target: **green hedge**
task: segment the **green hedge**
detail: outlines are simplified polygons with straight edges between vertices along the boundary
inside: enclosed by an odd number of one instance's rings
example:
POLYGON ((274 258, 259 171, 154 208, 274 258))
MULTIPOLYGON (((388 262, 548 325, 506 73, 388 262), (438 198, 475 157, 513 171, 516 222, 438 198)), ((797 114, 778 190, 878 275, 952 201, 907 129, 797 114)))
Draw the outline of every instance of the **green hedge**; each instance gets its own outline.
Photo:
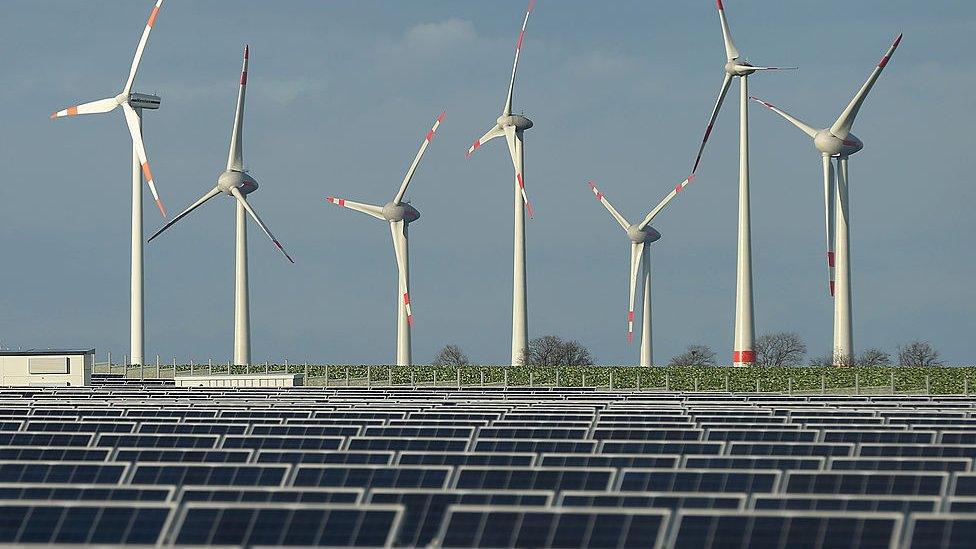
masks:
MULTIPOLYGON (((421 365, 406 367, 395 366, 299 365, 256 365, 246 368, 222 365, 210 368, 212 374, 280 372, 307 373, 307 385, 400 385, 458 385, 482 385, 592 387, 635 390, 763 392, 830 393, 904 393, 965 394, 976 390, 976 367, 905 368, 901 367, 795 367, 785 368, 673 367, 593 366, 564 367, 498 366, 466 366, 462 367, 421 365)), ((148 366, 141 373, 138 367, 123 368, 117 365, 112 371, 118 373, 124 372, 130 377, 157 377, 155 366, 148 366)), ((159 377, 172 377, 175 369, 171 365, 160 368, 159 377)), ((176 365, 176 375, 188 375, 192 371, 190 365, 176 365)), ((207 373, 208 365, 192 367, 195 374, 207 373)), ((106 365, 100 365, 95 371, 107 371, 106 365)))

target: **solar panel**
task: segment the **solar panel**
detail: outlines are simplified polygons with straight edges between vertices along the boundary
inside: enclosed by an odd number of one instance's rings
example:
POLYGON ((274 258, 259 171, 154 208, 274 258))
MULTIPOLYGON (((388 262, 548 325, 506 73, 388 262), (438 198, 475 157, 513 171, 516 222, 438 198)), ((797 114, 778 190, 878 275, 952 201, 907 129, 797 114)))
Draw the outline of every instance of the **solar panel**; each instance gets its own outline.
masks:
POLYGON ((363 435, 369 437, 389 437, 402 438, 406 437, 427 438, 462 438, 466 439, 471 437, 475 429, 469 426, 370 426, 365 428, 363 435))
POLYGON ((467 465, 493 465, 532 466, 536 458, 536 453, 502 453, 486 452, 482 453, 472 452, 401 452, 397 461, 399 465, 448 465, 452 466, 467 465))
POLYGON ((565 547, 660 548, 669 514, 666 510, 526 507, 518 509, 492 506, 473 506, 453 505, 449 509, 439 536, 441 545, 445 547, 565 547))
POLYGON ((531 453, 593 453, 597 447, 597 441, 589 440, 582 440, 522 439, 479 439, 474 441, 472 451, 479 452, 531 453))
POLYGON ((247 424, 237 424, 215 423, 205 422, 207 423, 141 423, 138 429, 138 433, 157 433, 180 434, 244 434, 247 428, 247 424))
POLYGON ((770 469, 787 470, 791 469, 804 470, 823 470, 826 458, 819 457, 735 456, 699 456, 689 455, 684 458, 683 467, 691 469, 770 469))
POLYGON ((685 441, 697 441, 702 439, 703 431, 698 429, 640 429, 618 428, 596 428, 593 433, 593 438, 600 440, 624 440, 647 441, 654 440, 663 441, 665 440, 670 441, 674 440, 685 441))
POLYGON ((706 440, 727 441, 781 442, 816 442, 819 432, 812 430, 786 429, 776 429, 709 429, 705 438, 706 440))
POLYGON ((729 453, 730 455, 777 456, 849 456, 853 455, 855 445, 851 443, 838 443, 828 444, 824 443, 756 442, 730 442, 729 453))
POLYGON ((972 547, 974 539, 976 539, 976 516, 968 514, 953 513, 943 514, 921 514, 914 514, 909 517, 905 538, 906 542, 905 546, 914 549, 947 549, 972 547))
POLYGON ((935 512, 941 504, 941 497, 929 497, 837 495, 813 495, 779 494, 772 495, 758 494, 752 497, 752 507, 757 510, 825 511, 882 512, 895 512, 904 514, 916 512, 935 512))
POLYGON ((467 466, 458 467, 456 487, 461 489, 530 490, 549 490, 553 491, 570 490, 607 490, 611 486, 616 470, 611 468, 564 468, 467 466))
POLYGON ((31 446, 11 446, 7 447, 0 447, 0 460, 10 460, 21 461, 32 460, 45 461, 50 460, 55 461, 104 461, 108 459, 112 449, 101 449, 78 447, 53 447, 31 446))
POLYGON ((362 500, 363 490, 359 488, 272 487, 274 488, 252 487, 245 488, 237 487, 193 487, 184 487, 180 495, 180 502, 220 502, 243 503, 334 503, 353 504, 358 503, 362 500))
POLYGON ((279 435, 229 435, 224 437, 222 445, 223 448, 274 449, 284 449, 297 450, 301 449, 316 450, 336 450, 340 448, 344 439, 339 437, 302 436, 298 437, 279 435))
POLYGON ((677 455, 610 454, 585 455, 581 454, 541 454, 540 459, 540 466, 545 467, 609 467, 620 468, 625 467, 656 468, 665 468, 678 467, 681 457, 677 455))
POLYGON ((97 484, 118 484, 124 476, 128 467, 128 463, 104 463, 80 461, 76 462, 66 461, 0 461, 0 482, 9 483, 74 483, 97 484))
POLYGON ((189 435, 167 434, 119 434, 103 433, 97 435, 95 446, 163 448, 216 448, 220 437, 216 435, 189 435))
POLYGON ((290 465, 201 464, 150 463, 135 463, 131 482, 135 483, 155 485, 202 485, 231 486, 281 486, 290 469, 290 465))
POLYGON ((285 425, 255 425, 252 427, 251 434, 256 435, 275 435, 298 436, 355 436, 359 435, 361 431, 361 427, 356 425, 305 425, 287 424, 285 425))
POLYGON ((963 497, 949 496, 946 502, 947 504, 946 509, 952 513, 976 513, 976 497, 963 497))
POLYGON ((0 501, 0 543, 15 544, 87 544, 91 545, 124 544, 136 544, 155 545, 159 543, 173 508, 171 504, 151 503, 133 503, 35 502, 0 501))
POLYGON ((89 433, 108 432, 129 433, 133 432, 136 426, 136 422, 117 422, 73 421, 29 421, 25 430, 37 432, 85 432, 89 433))
POLYGON ((5 483, 0 485, 0 500, 83 501, 171 501, 174 489, 170 487, 141 486, 129 484, 118 486, 114 485, 52 483, 46 484, 5 483))
POLYGON ((707 549, 731 547, 758 547, 774 549, 812 548, 893 549, 901 526, 902 515, 891 513, 864 513, 860 514, 819 512, 813 513, 773 511, 721 511, 681 510, 676 518, 671 545, 676 549, 707 549))
POLYGON ((258 450, 256 462, 261 463, 294 463, 347 464, 388 465, 393 463, 394 452, 372 452, 317 450, 258 450))
POLYGON ((487 427, 479 430, 478 435, 478 439, 544 439, 548 440, 561 439, 577 440, 586 438, 588 429, 584 428, 518 427, 487 427))
POLYGON ((674 441, 665 442, 645 441, 601 441, 599 450, 602 454, 686 454, 717 455, 723 453, 726 442, 696 442, 674 441))
POLYGON ((914 430, 910 431, 876 430, 869 431, 831 430, 824 430, 823 442, 881 443, 922 444, 930 444, 935 441, 936 433, 932 431, 920 431, 914 430))
POLYGON ((836 470, 889 471, 933 471, 956 472, 971 470, 972 460, 968 458, 906 458, 902 457, 884 458, 857 457, 853 458, 831 458, 827 469, 836 470))
POLYGON ((297 486, 383 488, 395 487, 404 488, 445 488, 454 468, 448 467, 426 466, 419 467, 411 466, 363 466, 341 465, 299 465, 293 484, 297 486))
POLYGON ((0 432, 0 446, 89 446, 94 436, 93 434, 83 433, 59 433, 37 432, 0 432))
POLYGON ((186 503, 176 527, 175 544, 196 545, 278 546, 384 547, 389 545, 400 520, 401 508, 393 506, 333 504, 312 506, 303 504, 240 504, 186 503))
POLYGON ((691 492, 651 492, 636 494, 594 491, 565 491, 560 493, 558 504, 566 507, 655 508, 662 508, 674 511, 682 508, 703 509, 744 509, 747 499, 747 495, 730 493, 722 494, 691 492))
POLYGON ((680 492, 711 492, 720 493, 727 492, 748 493, 777 491, 781 472, 772 470, 710 470, 700 469, 696 470, 686 469, 623 469, 620 473, 620 481, 617 489, 622 492, 640 492, 657 491, 680 492))
POLYGON ((939 443, 944 444, 976 444, 976 432, 972 431, 942 431, 938 438, 939 443))
POLYGON ((478 505, 531 506, 544 506, 551 503, 552 493, 544 491, 515 491, 503 492, 452 490, 446 491, 407 489, 377 489, 370 492, 369 503, 392 504, 404 505, 404 513, 396 539, 396 546, 425 547, 432 541, 440 529, 444 516, 449 506, 453 504, 478 505))
POLYGON ((380 437, 349 437, 348 450, 377 451, 417 451, 440 452, 454 452, 465 451, 470 443, 468 439, 407 438, 406 438, 380 437))
POLYGON ((921 444, 874 444, 866 443, 858 446, 858 455, 865 456, 908 457, 957 457, 976 458, 976 445, 935 444, 931 445, 921 444))
POLYGON ((229 450, 152 448, 118 448, 114 457, 115 461, 139 462, 213 463, 246 463, 250 461, 252 456, 252 450, 229 450))
POLYGON ((811 472, 789 471, 785 481, 785 493, 820 494, 880 495, 927 496, 942 495, 948 482, 948 473, 857 472, 853 471, 839 472, 811 472))

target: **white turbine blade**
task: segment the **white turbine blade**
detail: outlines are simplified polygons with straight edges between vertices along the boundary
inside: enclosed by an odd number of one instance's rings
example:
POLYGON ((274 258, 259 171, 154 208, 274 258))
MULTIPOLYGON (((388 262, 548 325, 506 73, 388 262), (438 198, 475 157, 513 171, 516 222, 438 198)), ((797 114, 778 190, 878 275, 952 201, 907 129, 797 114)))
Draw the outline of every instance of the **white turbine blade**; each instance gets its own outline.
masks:
POLYGON ((407 232, 407 225, 402 221, 391 222, 390 227, 398 268, 400 297, 403 301, 407 316, 407 320, 408 326, 412 326, 413 321, 409 291, 409 284, 408 261, 406 256, 407 232))
POLYGON ((641 231, 669 204, 672 199, 697 177, 693 174, 692 174, 675 186, 657 206, 650 211, 638 227, 641 231))
POLYGON ((295 262, 285 250, 279 241, 275 237, 246 200, 237 187, 231 189, 231 192, 236 199, 240 202, 247 212, 262 230, 281 252, 293 265, 295 262))
POLYGON ((243 120, 249 56, 249 47, 245 45, 243 56, 243 62, 239 88, 239 92, 235 114, 235 119, 231 138, 227 164, 227 170, 243 171, 243 159, 242 142, 243 120))
POLYGON ((825 217, 826 253, 826 257, 828 269, 828 291, 830 296, 834 297, 834 273, 835 269, 834 256, 834 202, 833 198, 835 181, 831 157, 827 155, 822 156, 823 165, 825 217))
POLYGON ((150 242, 170 227, 172 226, 192 211, 220 193, 219 187, 214 187, 195 202, 154 233, 153 235, 148 238, 147 242, 150 242))
POLYGON ((855 118, 863 102, 898 46, 902 38, 902 34, 899 35, 890 47, 849 104, 830 128, 830 132, 835 136, 841 139, 845 139, 849 134, 855 118))
POLYGON ((792 70, 798 70, 798 67, 766 67, 762 66, 742 65, 736 65, 744 69, 758 71, 769 71, 792 70))
POLYGON ((750 98, 766 107, 779 115, 812 138, 816 138, 817 130, 808 124, 791 115, 783 110, 765 101, 751 95, 750 98))
POLYGON ((726 53, 727 53, 727 60, 737 59, 740 55, 733 43, 729 27, 724 10, 722 0, 716 0, 717 8, 719 13, 722 30, 726 53))
POLYGON ((383 215, 383 208, 379 206, 356 202, 330 196, 325 199, 335 205, 355 210, 366 214, 381 220, 387 220, 383 215))
POLYGON ((473 153, 485 143, 497 137, 500 137, 504 135, 504 131, 500 125, 497 124, 479 139, 474 142, 469 148, 466 153, 466 158, 470 158, 473 153))
POLYGON ((135 150, 140 162, 143 176, 146 180, 155 202, 163 217, 166 218, 166 210, 157 192, 147 156, 141 133, 139 117, 133 108, 127 103, 123 103, 122 106, 126 121, 133 143, 135 150))
POLYGON ((434 137, 439 126, 442 122, 447 112, 443 111, 437 118, 431 128, 427 133, 411 165, 405 175, 398 192, 393 201, 394 204, 400 204, 417 167, 429 144, 434 137))
POLYGON ((163 0, 157 0, 149 16, 143 33, 134 56, 127 81, 122 93, 128 95, 132 86, 145 48, 151 31, 154 25, 157 16, 162 4, 163 0))
POLYGON ((115 109, 119 105, 119 101, 115 97, 99 100, 90 102, 71 107, 52 113, 50 117, 52 119, 64 117, 69 117, 84 114, 93 114, 109 112, 115 109))
POLYGON ((511 115, 511 111, 513 99, 514 88, 518 62, 528 18, 534 6, 535 0, 530 0, 525 15, 516 46, 515 55, 510 83, 506 101, 502 112, 502 116, 507 116, 511 115))
POLYGON ((625 217, 620 214, 608 200, 602 192, 595 185, 592 181, 588 182, 588 183, 591 190, 599 201, 602 203, 612 216, 625 231, 629 228, 630 224, 625 217))
POLYGON ((714 105, 703 137, 699 148, 693 168, 692 173, 696 173, 699 164, 706 144, 712 131, 715 121, 725 97, 731 84, 732 78, 731 74, 726 73, 724 77, 720 92, 714 105))
POLYGON ((635 297, 640 265, 643 253, 644 243, 632 243, 630 272, 630 276, 628 320, 628 331, 627 335, 628 343, 633 342, 633 330, 635 314, 634 315, 635 303, 635 297))
POLYGON ((504 130, 516 175, 517 182, 521 192, 524 204, 530 218, 534 218, 534 209, 529 200, 526 193, 523 175, 522 159, 516 148, 516 140, 521 141, 521 136, 517 134, 516 130, 514 126, 505 126, 504 130))

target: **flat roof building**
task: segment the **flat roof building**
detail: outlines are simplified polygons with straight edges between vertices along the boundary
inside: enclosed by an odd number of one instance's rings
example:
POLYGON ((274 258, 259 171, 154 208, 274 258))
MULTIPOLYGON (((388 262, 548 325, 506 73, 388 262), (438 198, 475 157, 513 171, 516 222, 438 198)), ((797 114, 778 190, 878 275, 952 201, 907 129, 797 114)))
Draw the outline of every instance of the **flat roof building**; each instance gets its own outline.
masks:
POLYGON ((0 386, 87 386, 91 384, 91 375, 94 362, 95 349, 32 349, 20 351, 0 350, 0 386))

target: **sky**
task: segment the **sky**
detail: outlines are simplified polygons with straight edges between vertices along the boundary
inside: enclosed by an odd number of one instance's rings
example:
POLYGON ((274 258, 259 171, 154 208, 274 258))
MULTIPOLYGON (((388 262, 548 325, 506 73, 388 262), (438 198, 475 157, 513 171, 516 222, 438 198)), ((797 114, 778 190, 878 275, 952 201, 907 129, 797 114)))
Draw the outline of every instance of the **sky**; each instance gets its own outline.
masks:
MULTIPOLYGON (((167 1, 159 14, 134 89, 162 96, 162 108, 145 115, 145 141, 160 195, 174 214, 212 187, 226 162, 244 43, 251 51, 244 133, 244 162, 261 187, 248 199, 296 260, 290 265, 250 222, 249 229, 252 361, 389 364, 395 352, 396 265, 388 228, 378 220, 325 202, 329 194, 379 205, 391 200, 427 129, 441 110, 448 112, 407 193, 423 216, 409 229, 414 362, 429 362, 444 344, 459 344, 476 363, 507 363, 510 357, 513 188, 511 162, 502 140, 492 141, 466 161, 465 149, 494 124, 505 98, 524 1, 167 1)), ((818 127, 830 126, 900 31, 905 38, 860 111, 853 130, 866 144, 850 163, 855 348, 880 347, 893 353, 908 340, 929 340, 950 364, 976 363, 976 272, 972 132, 976 111, 976 60, 971 54, 976 5, 968 0, 823 0, 819 2, 725 0, 735 45, 753 64, 796 65, 800 70, 751 77, 750 91, 818 127)), ((635 364, 640 344, 625 342, 630 242, 586 187, 592 179, 628 219, 639 219, 688 173, 723 75, 724 51, 715 2, 538 0, 526 33, 513 105, 536 123, 525 135, 525 182, 537 215, 526 223, 529 337, 553 334, 583 342, 601 364, 635 364)), ((0 347, 96 347, 99 356, 128 354, 129 242, 131 146, 121 112, 51 121, 50 111, 119 93, 152 3, 144 0, 7 0, 0 11, 0 244, 0 347)), ((816 356, 831 347, 832 303, 826 294, 820 156, 807 137, 755 103, 750 108, 752 219, 756 332, 796 331, 816 356)), ((655 363, 664 363, 691 343, 706 343, 728 362, 733 336, 738 136, 737 84, 733 84, 695 180, 653 223, 663 236, 651 250, 655 363)), ((233 339, 234 207, 219 196, 146 246, 146 357, 228 361, 233 339)), ((145 235, 163 223, 146 192, 145 235)))

